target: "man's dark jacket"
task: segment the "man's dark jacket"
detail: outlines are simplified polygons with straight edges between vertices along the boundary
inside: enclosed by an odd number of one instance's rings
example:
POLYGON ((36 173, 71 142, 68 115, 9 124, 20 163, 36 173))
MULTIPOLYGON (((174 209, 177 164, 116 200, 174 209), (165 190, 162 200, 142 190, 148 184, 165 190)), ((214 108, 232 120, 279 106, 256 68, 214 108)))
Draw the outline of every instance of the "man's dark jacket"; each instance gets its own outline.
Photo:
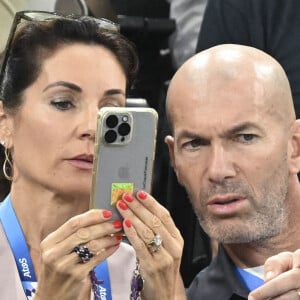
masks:
POLYGON ((190 286, 187 290, 187 300, 239 300, 248 299, 249 290, 247 288, 240 280, 238 276, 233 263, 230 259, 225 252, 224 248, 220 244, 219 250, 217 255, 209 266, 200 272, 192 282, 190 286))

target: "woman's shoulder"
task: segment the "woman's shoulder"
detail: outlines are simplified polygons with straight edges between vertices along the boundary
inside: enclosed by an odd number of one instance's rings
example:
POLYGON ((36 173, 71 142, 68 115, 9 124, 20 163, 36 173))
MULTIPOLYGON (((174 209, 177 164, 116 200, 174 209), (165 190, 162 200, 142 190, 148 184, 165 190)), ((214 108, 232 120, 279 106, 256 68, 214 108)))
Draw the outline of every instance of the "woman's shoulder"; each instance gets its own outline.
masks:
POLYGON ((130 299, 130 287, 131 281, 135 267, 136 263, 136 257, 135 252, 132 246, 126 243, 122 242, 119 248, 113 255, 108 258, 108 264, 110 276, 110 280, 112 291, 113 299, 130 299))

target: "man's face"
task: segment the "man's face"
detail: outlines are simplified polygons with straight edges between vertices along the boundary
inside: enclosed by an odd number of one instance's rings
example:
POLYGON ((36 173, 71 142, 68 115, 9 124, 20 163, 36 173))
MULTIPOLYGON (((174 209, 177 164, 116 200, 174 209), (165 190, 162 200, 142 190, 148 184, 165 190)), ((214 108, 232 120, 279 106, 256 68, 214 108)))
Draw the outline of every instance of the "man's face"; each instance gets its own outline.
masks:
POLYGON ((171 113, 174 132, 174 142, 168 142, 175 169, 179 180, 186 189, 202 226, 211 237, 225 243, 236 243, 258 241, 274 236, 281 231, 287 212, 285 199, 287 195, 288 183, 288 161, 287 157, 288 141, 288 135, 287 128, 282 124, 280 116, 272 105, 271 93, 257 80, 250 81, 245 76, 233 81, 215 80, 208 82, 206 86, 197 88, 187 81, 179 84, 171 95, 172 99, 171 113))

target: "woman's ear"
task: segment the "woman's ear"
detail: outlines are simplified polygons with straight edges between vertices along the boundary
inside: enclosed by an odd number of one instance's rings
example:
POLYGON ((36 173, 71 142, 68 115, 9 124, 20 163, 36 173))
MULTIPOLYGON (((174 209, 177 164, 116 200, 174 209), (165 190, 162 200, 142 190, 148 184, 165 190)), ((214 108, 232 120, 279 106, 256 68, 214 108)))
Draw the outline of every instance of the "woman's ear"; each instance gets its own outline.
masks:
POLYGON ((295 120, 291 127, 291 132, 289 146, 289 169, 290 173, 295 174, 297 174, 300 170, 300 120, 295 120))
POLYGON ((3 145, 4 142, 5 146, 5 147, 9 148, 12 146, 11 133, 12 132, 11 128, 11 124, 10 119, 6 112, 5 111, 3 105, 3 103, 0 99, 0 140, 3 145))

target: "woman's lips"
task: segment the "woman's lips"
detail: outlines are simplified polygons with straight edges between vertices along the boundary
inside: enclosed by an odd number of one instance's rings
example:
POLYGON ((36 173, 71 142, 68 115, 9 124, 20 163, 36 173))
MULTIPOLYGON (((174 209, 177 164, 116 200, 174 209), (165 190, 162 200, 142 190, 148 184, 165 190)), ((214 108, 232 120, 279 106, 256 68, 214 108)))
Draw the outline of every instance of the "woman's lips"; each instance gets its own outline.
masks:
POLYGON ((93 167, 93 155, 83 154, 74 157, 70 159, 68 159, 69 163, 73 166, 80 169, 87 170, 91 170, 93 167))

